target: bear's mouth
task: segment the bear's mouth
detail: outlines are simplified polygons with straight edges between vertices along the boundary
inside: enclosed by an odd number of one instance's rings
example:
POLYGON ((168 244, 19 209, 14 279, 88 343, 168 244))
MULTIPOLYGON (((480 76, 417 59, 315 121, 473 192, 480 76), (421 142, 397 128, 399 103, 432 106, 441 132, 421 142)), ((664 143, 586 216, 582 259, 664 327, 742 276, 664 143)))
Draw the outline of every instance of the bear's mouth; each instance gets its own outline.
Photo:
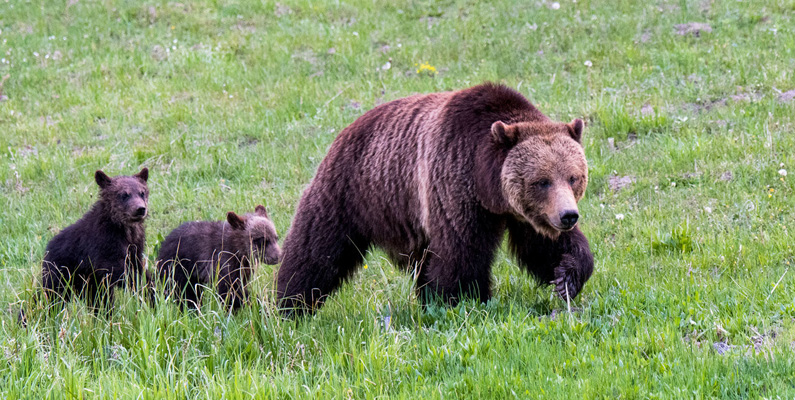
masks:
POLYGON ((566 228, 553 223, 550 220, 546 215, 540 215, 535 218, 531 220, 534 227, 539 233, 553 239, 557 238, 560 233, 565 232, 571 231, 576 225, 566 228))
POLYGON ((570 231, 576 227, 576 224, 569 227, 563 227, 553 223, 551 221, 547 221, 547 224, 556 230, 561 232, 565 232, 570 231))

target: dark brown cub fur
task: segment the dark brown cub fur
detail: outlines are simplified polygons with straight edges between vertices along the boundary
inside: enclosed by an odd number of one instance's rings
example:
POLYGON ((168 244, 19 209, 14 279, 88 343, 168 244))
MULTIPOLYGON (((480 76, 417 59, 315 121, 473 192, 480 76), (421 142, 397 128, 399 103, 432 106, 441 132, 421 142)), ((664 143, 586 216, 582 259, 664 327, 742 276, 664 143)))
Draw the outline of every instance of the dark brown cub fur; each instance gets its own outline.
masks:
POLYGON ((580 119, 567 123, 551 121, 518 92, 501 85, 486 84, 459 91, 412 96, 383 104, 363 115, 339 134, 302 197, 290 231, 284 243, 284 258, 277 277, 277 295, 284 310, 313 311, 361 265, 363 254, 372 246, 382 247, 398 265, 414 267, 422 302, 436 295, 454 305, 465 293, 485 302, 491 295, 491 263, 506 231, 518 263, 543 283, 553 283, 558 294, 575 298, 593 271, 593 259, 587 240, 577 226, 577 205, 587 186, 587 167, 581 143, 583 124, 580 119))
POLYGON ((252 273, 250 256, 268 264, 277 264, 281 256, 276 230, 264 207, 258 204, 254 212, 241 217, 233 212, 227 213, 227 221, 204 221, 184 223, 169 234, 164 241, 158 254, 157 267, 159 277, 166 282, 167 294, 176 298, 182 307, 186 301, 190 307, 199 307, 203 287, 217 283, 217 292, 232 310, 239 308, 248 297, 246 286, 252 273))
POLYGON ((147 187, 148 169, 144 168, 135 176, 118 176, 110 179, 102 170, 95 171, 95 179, 100 188, 100 198, 80 220, 62 230, 48 244, 42 264, 42 284, 46 296, 52 300, 69 301, 73 292, 84 298, 95 311, 104 305, 112 306, 115 287, 128 286, 145 272, 143 251, 145 238, 144 221, 146 217, 149 192, 147 187))

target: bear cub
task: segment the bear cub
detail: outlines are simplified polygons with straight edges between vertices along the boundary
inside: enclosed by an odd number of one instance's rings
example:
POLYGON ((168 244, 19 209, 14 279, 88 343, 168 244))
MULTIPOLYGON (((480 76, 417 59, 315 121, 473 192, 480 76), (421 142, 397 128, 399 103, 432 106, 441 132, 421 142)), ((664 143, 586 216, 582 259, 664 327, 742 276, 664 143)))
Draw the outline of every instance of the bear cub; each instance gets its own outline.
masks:
POLYGON ((148 169, 144 167, 137 175, 110 177, 100 170, 95 171, 95 181, 100 188, 99 199, 81 219, 61 231, 48 242, 42 264, 42 283, 45 297, 52 301, 69 301, 73 293, 84 299, 95 313, 102 307, 111 307, 113 303, 114 289, 123 286, 129 287, 145 273, 143 250, 145 242, 144 222, 148 214, 147 209, 149 194, 147 185, 148 169))
POLYGON ((251 258, 271 265, 278 263, 281 257, 281 250, 278 244, 278 237, 273 223, 262 205, 258 205, 253 213, 240 216, 232 212, 228 212, 226 221, 201 221, 184 223, 169 234, 162 243, 157 259, 157 273, 161 280, 165 282, 167 296, 173 296, 183 309, 186 304, 192 308, 199 308, 203 287, 215 284, 217 292, 232 311, 238 309, 248 298, 246 286, 252 274, 251 258))

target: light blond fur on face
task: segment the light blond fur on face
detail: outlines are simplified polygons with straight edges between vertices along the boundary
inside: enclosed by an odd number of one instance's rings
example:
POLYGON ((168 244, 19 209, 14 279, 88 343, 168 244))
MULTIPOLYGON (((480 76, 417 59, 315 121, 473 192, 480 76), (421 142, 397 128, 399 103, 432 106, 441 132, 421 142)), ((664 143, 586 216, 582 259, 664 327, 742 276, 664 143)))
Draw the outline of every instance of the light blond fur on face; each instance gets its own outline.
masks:
POLYGON ((498 127, 518 143, 508 152, 501 174, 501 181, 503 192, 512 212, 519 218, 531 224, 539 233, 554 239, 563 231, 573 229, 573 227, 564 228, 560 216, 566 212, 577 212, 577 202, 583 197, 587 183, 587 164, 582 146, 572 136, 571 127, 574 122, 567 124, 551 122, 536 122, 505 125, 498 127))

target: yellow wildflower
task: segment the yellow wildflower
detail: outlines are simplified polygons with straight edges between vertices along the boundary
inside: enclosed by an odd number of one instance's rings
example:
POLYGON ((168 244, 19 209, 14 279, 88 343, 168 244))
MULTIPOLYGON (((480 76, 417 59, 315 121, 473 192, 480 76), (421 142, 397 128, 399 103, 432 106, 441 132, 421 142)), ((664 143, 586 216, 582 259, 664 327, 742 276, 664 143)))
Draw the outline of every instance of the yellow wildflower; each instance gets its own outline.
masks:
POLYGON ((438 74, 438 73, 437 69, 433 66, 427 63, 421 63, 415 72, 419 75, 421 75, 425 74, 431 76, 438 74))

